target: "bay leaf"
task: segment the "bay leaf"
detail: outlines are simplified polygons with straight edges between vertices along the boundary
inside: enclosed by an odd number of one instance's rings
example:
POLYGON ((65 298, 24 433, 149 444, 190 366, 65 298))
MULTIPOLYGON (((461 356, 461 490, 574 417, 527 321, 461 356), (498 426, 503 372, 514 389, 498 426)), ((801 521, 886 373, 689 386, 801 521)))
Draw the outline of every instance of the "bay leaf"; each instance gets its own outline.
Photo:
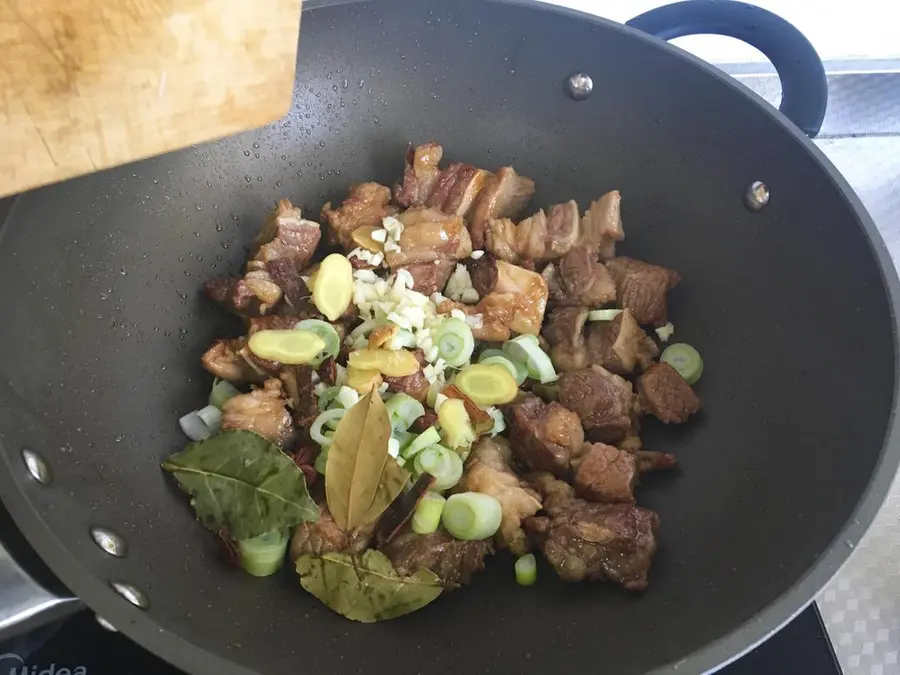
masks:
POLYGON ((394 501, 401 492, 409 479, 410 473, 401 467, 393 458, 389 457, 385 462, 373 499, 362 520, 362 524, 374 522, 394 501))
POLYGON ((335 612, 351 620, 368 623, 395 618, 416 611, 436 599, 444 589, 440 579, 432 571, 422 568, 408 576, 398 574, 389 559, 379 551, 368 549, 358 559, 343 553, 329 553, 319 557, 307 554, 297 559, 296 568, 302 587, 335 612))
POLYGON ((228 430, 202 441, 192 443, 183 451, 172 455, 162 465, 163 469, 172 473, 182 489, 192 496, 191 503, 201 524, 214 531, 224 528, 233 540, 247 539, 318 518, 318 508, 308 493, 304 474, 280 448, 252 431, 228 430))
MULTIPOLYGON (((338 526, 348 532, 365 523, 376 496, 389 458, 388 443, 391 436, 391 427, 388 413, 378 392, 373 388, 346 413, 337 426, 328 453, 325 476, 325 482, 327 505, 338 526)), ((397 472, 389 468, 388 477, 396 476, 397 472)))

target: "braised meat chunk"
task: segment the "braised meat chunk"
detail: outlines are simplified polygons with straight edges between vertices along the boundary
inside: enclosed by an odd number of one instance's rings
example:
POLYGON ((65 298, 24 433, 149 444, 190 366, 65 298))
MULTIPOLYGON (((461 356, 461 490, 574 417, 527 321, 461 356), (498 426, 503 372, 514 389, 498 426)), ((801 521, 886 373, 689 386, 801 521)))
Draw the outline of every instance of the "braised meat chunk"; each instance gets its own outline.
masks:
POLYGON ((516 555, 522 555, 529 550, 529 541, 522 527, 522 521, 538 512, 541 507, 541 501, 538 494, 523 482, 512 469, 512 452, 509 442, 502 437, 492 438, 485 437, 476 442, 471 451, 462 480, 457 486, 457 491, 470 491, 479 492, 493 496, 502 506, 502 521, 495 538, 498 548, 507 548, 516 555))
POLYGON ((508 298, 508 302, 512 305, 509 326, 510 330, 519 333, 539 334, 547 305, 548 292, 545 280, 537 273, 498 259, 491 254, 487 254, 478 259, 467 263, 473 286, 483 301, 492 296, 508 298))
POLYGON ((585 246, 578 246, 569 251, 560 261, 558 265, 550 264, 543 270, 542 274, 548 283, 550 302, 555 305, 567 306, 598 307, 616 299, 616 287, 608 270, 597 260, 595 250, 585 246))
POLYGON ((391 561, 396 571, 402 575, 410 575, 422 568, 429 569, 438 576, 446 587, 452 588, 469 583, 473 574, 484 568, 484 557, 493 552, 490 540, 465 541, 456 539, 442 529, 430 534, 420 535, 410 531, 402 532, 393 538, 382 550, 391 561))
POLYGON ((584 433, 581 422, 577 414, 556 402, 547 404, 533 394, 527 394, 508 406, 506 414, 510 431, 510 438, 515 457, 535 470, 552 472, 557 475, 564 476, 568 473, 571 456, 579 450, 584 440, 584 433))
POLYGON ((303 522, 296 527, 290 546, 290 559, 293 561, 305 554, 320 556, 330 553, 338 553, 361 554, 368 546, 374 530, 374 523, 358 528, 349 534, 339 527, 325 503, 319 503, 319 518, 314 521, 303 522))
POLYGON ((395 214, 396 209, 390 206, 391 192, 387 187, 373 182, 368 182, 352 186, 349 194, 338 208, 332 210, 330 201, 322 207, 322 217, 329 225, 329 242, 341 244, 347 251, 355 246, 351 233, 362 227, 381 228, 383 218, 395 214))
POLYGON ((283 293, 280 287, 272 278, 266 270, 256 270, 247 272, 243 278, 229 277, 217 277, 210 279, 204 283, 205 292, 211 299, 220 304, 230 311, 244 318, 258 317, 270 313, 281 300, 283 293))
POLYGON ((551 359, 556 369, 561 372, 570 372, 584 369, 588 365, 587 354, 583 330, 589 314, 587 308, 575 307, 558 307, 550 311, 542 331, 542 335, 550 345, 550 353, 551 359))
POLYGON ((586 342, 589 360, 619 375, 626 375, 631 373, 637 368, 641 370, 648 368, 659 354, 659 350, 656 344, 638 323, 629 309, 626 309, 611 321, 591 323, 587 333, 586 342))
POLYGON ((489 172, 467 164, 455 162, 442 171, 427 202, 428 207, 438 209, 448 214, 467 217, 470 213, 479 194, 487 182, 493 175, 489 172))
POLYGON ((267 379, 263 387, 249 393, 235 396, 224 403, 222 410, 222 430, 240 429, 254 432, 275 444, 285 448, 289 447, 295 435, 292 418, 287 408, 288 402, 283 394, 281 381, 277 379, 267 379))
POLYGON ((624 239, 624 232, 621 217, 621 197, 618 189, 605 194, 599 199, 592 202, 582 218, 580 243, 591 248, 603 259, 613 258, 615 254, 615 243, 624 239))
POLYGON ((643 325, 664 326, 667 321, 667 294, 680 281, 680 275, 672 270, 626 257, 619 257, 608 261, 607 267, 615 282, 619 308, 630 309, 639 324, 643 325))
POLYGON ((229 339, 217 340, 204 354, 201 359, 203 367, 216 377, 236 383, 246 382, 255 383, 261 383, 266 379, 266 375, 255 367, 244 358, 242 354, 247 342, 246 338, 229 339))
POLYGON ((655 512, 628 504, 605 504, 588 502, 573 496, 572 487, 546 474, 529 477, 529 481, 544 497, 544 509, 549 516, 532 517, 526 521, 526 528, 538 543, 542 552, 562 580, 573 582, 584 581, 612 581, 631 591, 644 590, 648 584, 648 572, 657 547, 656 534, 660 519, 655 512))
POLYGON ((403 223, 404 228, 399 240, 400 250, 385 251, 385 260, 388 266, 394 268, 421 263, 432 263, 437 260, 466 258, 472 252, 472 243, 461 216, 448 215, 434 209, 424 208, 417 208, 405 211, 397 217, 403 223))
POLYGON ((573 200, 565 203, 552 206, 548 214, 541 210, 516 225, 510 218, 496 218, 489 221, 485 236, 485 248, 496 256, 511 263, 518 264, 526 260, 531 260, 541 262, 561 257, 573 247, 579 238, 580 230, 577 204, 573 200))
POLYGON ((268 217, 254 242, 250 260, 247 265, 248 270, 265 269, 266 265, 278 260, 288 260, 298 273, 305 268, 313 256, 321 236, 319 223, 302 218, 300 209, 293 206, 289 200, 281 199, 268 217))
POLYGON ((432 192, 441 172, 439 164, 443 154, 443 147, 436 143, 430 142, 419 146, 414 149, 410 147, 406 151, 404 174, 401 182, 394 189, 394 197, 397 203, 406 208, 424 206, 432 192))
POLYGON ((396 377, 388 376, 383 377, 384 382, 388 384, 388 391, 404 393, 421 402, 426 400, 428 391, 430 384, 426 378, 422 369, 427 363, 422 350, 418 349, 415 354, 421 368, 412 375, 396 377))
POLYGON ((413 279, 412 290, 430 296, 435 293, 439 293, 446 287, 447 283, 457 264, 456 260, 451 255, 426 263, 412 264, 402 268, 409 272, 413 279))
POLYGON ((319 413, 317 401, 314 393, 313 372, 312 368, 308 366, 287 365, 280 368, 279 375, 292 412, 292 417, 296 425, 305 435, 319 413))
POLYGON ((634 503, 634 491, 639 473, 652 470, 675 468, 676 462, 674 456, 664 453, 643 451, 633 453, 600 443, 585 443, 571 462, 574 472, 574 483, 576 494, 587 501, 610 503, 634 503))
POLYGON ((700 410, 700 400, 692 389, 672 366, 666 363, 657 363, 648 368, 637 381, 637 388, 641 406, 644 411, 655 416, 664 423, 681 423, 700 410))
POLYGON ((512 167, 503 167, 487 180, 475 204, 469 223, 473 246, 477 249, 484 249, 488 224, 491 219, 506 218, 515 218, 527 204, 535 192, 535 182, 529 178, 518 175, 512 167))
POLYGON ((614 444, 623 438, 632 426, 633 400, 633 392, 631 383, 597 365, 594 365, 586 369, 562 374, 558 381, 560 403, 576 413, 580 418, 588 437, 595 440, 614 444))

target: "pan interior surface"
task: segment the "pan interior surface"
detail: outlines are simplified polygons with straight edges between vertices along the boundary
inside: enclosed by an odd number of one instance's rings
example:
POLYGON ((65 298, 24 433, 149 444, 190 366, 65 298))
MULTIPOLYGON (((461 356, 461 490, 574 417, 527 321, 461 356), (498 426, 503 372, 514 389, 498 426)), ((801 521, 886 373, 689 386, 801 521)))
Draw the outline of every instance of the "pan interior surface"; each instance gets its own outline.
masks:
POLYGON ((11 470, 0 485, 11 512, 57 574, 114 625, 183 668, 205 673, 390 672, 552 672, 563 658, 569 671, 633 674, 671 666, 743 625, 805 577, 850 521, 879 465, 894 403, 895 361, 893 308, 869 234, 822 164, 760 104, 695 64, 609 24, 545 9, 471 0, 449 3, 401 0, 320 7, 304 14, 294 106, 286 118, 258 131, 38 190, 19 199, 0 241, 0 442, 11 470), (204 402, 211 381, 198 359, 214 338, 239 334, 240 326, 200 295, 204 278, 240 269, 247 246, 276 198, 288 197, 313 217, 326 200, 340 201, 351 183, 373 179, 390 185, 400 172, 407 142, 442 142, 447 157, 492 169, 509 164, 537 181, 534 209, 574 197, 582 208, 609 189, 621 189, 626 238, 619 252, 676 269, 684 279, 670 299, 676 338, 698 347, 707 366, 697 390, 705 406, 701 416, 680 428, 646 424, 646 446, 678 454, 681 472, 644 481, 637 500, 661 515, 660 545, 646 594, 634 597, 607 585, 562 585, 545 566, 535 588, 516 586, 509 557, 497 556, 473 583, 406 619, 361 627, 334 615, 302 591, 290 571, 262 581, 222 566, 213 541, 194 520, 186 499, 159 469, 160 461, 185 444, 176 419, 204 402), (18 456, 25 446, 43 452, 56 477, 49 488, 28 481, 18 456), (112 527, 128 542, 128 557, 111 559, 90 541, 90 526, 112 527), (135 583, 152 603, 146 612, 130 607, 106 585, 114 579, 135 583), (563 80, 577 70, 593 77, 594 94, 577 103, 563 95, 563 80), (757 179, 768 184, 772 202, 755 214, 741 203, 745 187, 757 179))

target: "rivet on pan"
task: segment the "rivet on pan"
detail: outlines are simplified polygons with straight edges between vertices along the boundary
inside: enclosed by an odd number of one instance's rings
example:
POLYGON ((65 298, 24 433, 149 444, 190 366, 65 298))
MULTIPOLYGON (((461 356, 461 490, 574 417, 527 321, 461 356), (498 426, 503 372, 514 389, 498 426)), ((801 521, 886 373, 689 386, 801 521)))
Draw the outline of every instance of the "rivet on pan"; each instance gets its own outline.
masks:
POLYGON ((95 615, 95 619, 100 626, 106 630, 112 632, 118 632, 116 628, 108 621, 99 615, 95 615))
POLYGON ((124 598, 136 607, 143 609, 148 609, 150 604, 148 598, 142 591, 132 584, 116 581, 114 581, 109 585, 124 598))
POLYGON ((23 449, 21 455, 26 467, 31 475, 40 483, 46 485, 52 481, 52 472, 49 464, 40 454, 33 450, 27 449, 23 449))
POLYGON ((754 181, 747 187, 744 198, 747 208, 753 211, 760 211, 768 204, 770 197, 769 189, 762 181, 754 181))
POLYGON ((581 72, 576 72, 566 78, 564 89, 567 96, 575 101, 582 101, 586 99, 591 95, 593 88, 593 82, 590 76, 581 72))
POLYGON ((100 527, 92 527, 90 531, 92 537, 94 541, 102 550, 111 555, 117 557, 121 557, 125 556, 127 548, 124 540, 118 534, 106 528, 100 527))

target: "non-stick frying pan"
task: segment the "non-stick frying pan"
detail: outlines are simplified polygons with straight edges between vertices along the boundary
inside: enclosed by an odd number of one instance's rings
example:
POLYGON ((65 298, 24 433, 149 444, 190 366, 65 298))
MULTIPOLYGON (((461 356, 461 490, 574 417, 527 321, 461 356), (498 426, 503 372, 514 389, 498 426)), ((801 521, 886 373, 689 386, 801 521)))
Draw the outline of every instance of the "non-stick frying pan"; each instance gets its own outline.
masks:
MULTIPOLYGON (((716 667, 765 637, 805 605, 845 559, 871 519, 899 462, 893 422, 896 383, 897 279, 881 241, 850 188, 796 126, 739 85, 688 55, 636 30, 547 6, 493 1, 373 0, 369 2, 311 3, 304 15, 295 104, 285 119, 258 131, 43 189, 20 197, 7 219, 0 244, 0 425, 2 498, 22 532, 59 579, 113 626, 183 669, 209 674, 530 672, 697 673, 716 667), (639 598, 603 584, 563 585, 545 568, 536 588, 516 587, 508 560, 498 556, 472 584, 406 619, 362 626, 337 617, 304 592, 290 573, 259 581, 221 565, 212 538, 195 521, 185 500, 158 465, 184 443, 176 419, 205 398, 210 382, 198 358, 214 338, 240 329, 200 296, 205 277, 239 268, 247 245, 275 198, 287 196, 311 215, 357 180, 393 181, 407 143, 438 139, 451 157, 490 168, 511 164, 537 181, 536 206, 574 198, 583 206, 609 189, 621 189, 627 239, 621 251, 680 271, 670 313, 680 338, 698 347, 707 366, 698 389, 705 412, 688 426, 646 429, 647 446, 677 453, 682 471, 642 485, 640 501, 661 513, 661 544, 647 592, 639 598)), ((641 17, 636 24, 667 37, 687 32, 726 32, 760 45, 781 70, 786 113, 814 134, 824 111, 824 73, 808 42, 773 16, 735 3, 705 1, 641 17)), ((22 600, 18 618, 34 608, 22 600)))

